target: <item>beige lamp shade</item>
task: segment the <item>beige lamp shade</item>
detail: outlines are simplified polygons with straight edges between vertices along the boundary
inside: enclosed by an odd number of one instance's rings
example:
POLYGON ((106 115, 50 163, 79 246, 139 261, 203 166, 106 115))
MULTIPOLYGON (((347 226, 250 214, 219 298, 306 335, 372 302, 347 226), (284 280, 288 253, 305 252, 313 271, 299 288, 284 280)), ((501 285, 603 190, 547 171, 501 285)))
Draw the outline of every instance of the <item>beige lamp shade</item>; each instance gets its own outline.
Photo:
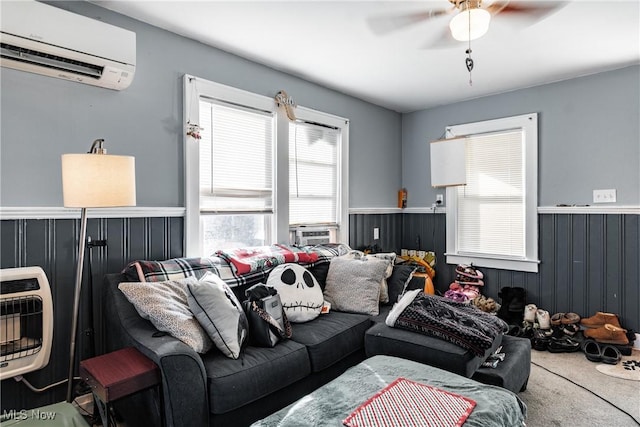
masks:
POLYGON ((91 153, 89 154, 62 154, 62 175, 64 206, 74 208, 94 208, 132 206, 136 206, 135 169, 135 157, 91 153))

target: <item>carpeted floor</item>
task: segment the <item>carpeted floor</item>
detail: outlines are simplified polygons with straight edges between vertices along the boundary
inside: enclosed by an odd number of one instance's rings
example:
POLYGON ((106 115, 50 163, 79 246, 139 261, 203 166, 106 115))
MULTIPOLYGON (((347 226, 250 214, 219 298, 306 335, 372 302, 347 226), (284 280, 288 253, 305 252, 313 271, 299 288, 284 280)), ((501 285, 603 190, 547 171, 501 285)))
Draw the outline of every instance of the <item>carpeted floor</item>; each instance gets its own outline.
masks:
MULTIPOLYGON (((640 426, 640 381, 627 380, 605 375, 597 370, 598 363, 588 361, 582 353, 552 353, 532 350, 532 368, 527 390, 519 395, 528 407, 527 427, 545 427, 554 426, 579 427, 614 426, 619 427, 640 426)), ((640 361, 640 351, 634 350, 632 357, 640 361)))

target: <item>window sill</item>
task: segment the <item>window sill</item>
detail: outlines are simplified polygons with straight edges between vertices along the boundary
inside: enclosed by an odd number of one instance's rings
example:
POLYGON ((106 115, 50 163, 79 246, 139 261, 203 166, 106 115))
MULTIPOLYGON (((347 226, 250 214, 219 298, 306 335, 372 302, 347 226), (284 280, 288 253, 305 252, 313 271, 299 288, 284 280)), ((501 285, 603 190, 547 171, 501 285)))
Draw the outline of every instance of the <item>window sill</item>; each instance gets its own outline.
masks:
POLYGON ((539 260, 521 259, 509 259, 493 258, 469 255, 450 254, 446 254, 446 259, 448 264, 473 264, 474 266, 507 270, 538 273, 539 260))

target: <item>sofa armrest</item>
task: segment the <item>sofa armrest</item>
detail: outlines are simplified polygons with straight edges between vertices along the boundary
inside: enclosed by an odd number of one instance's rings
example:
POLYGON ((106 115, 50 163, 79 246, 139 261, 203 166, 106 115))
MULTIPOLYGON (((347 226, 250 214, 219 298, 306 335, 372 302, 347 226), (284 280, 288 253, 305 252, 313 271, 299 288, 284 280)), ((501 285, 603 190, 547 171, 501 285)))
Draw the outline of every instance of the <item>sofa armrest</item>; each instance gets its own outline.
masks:
MULTIPOLYGON (((207 382, 206 372, 200 355, 181 341, 167 334, 161 334, 148 320, 141 318, 135 308, 118 288, 119 283, 126 280, 126 276, 119 274, 109 274, 104 277, 104 305, 106 336, 106 348, 110 351, 129 346, 134 347, 158 365, 161 372, 163 401, 159 410, 164 409, 164 419, 167 426, 207 426, 209 421, 207 382)), ((146 408, 152 412, 158 412, 157 404, 152 404, 153 408, 146 408)), ((161 420, 155 420, 158 424, 161 420)))

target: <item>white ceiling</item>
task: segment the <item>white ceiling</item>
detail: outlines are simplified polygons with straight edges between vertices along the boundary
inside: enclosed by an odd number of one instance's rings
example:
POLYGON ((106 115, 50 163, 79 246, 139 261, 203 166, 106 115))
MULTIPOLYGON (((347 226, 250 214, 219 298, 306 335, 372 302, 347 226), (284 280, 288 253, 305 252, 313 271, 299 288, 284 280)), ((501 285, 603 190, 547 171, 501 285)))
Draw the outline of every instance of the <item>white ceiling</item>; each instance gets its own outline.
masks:
MULTIPOLYGON (((570 78, 640 63, 640 4, 638 0, 614 1, 572 0, 543 19, 533 23, 502 14, 493 18, 487 36, 471 42, 474 67, 471 87, 465 63, 467 42, 438 43, 447 32, 450 16, 443 16, 384 34, 374 31, 370 23, 378 17, 395 16, 409 12, 451 8, 448 0, 414 1, 168 1, 125 1, 95 0, 95 4, 137 19, 384 107, 401 112, 409 112, 478 97, 570 78)), ((542 1, 511 1, 519 4, 546 3, 542 1)), ((484 7, 493 2, 484 0, 484 7)))

